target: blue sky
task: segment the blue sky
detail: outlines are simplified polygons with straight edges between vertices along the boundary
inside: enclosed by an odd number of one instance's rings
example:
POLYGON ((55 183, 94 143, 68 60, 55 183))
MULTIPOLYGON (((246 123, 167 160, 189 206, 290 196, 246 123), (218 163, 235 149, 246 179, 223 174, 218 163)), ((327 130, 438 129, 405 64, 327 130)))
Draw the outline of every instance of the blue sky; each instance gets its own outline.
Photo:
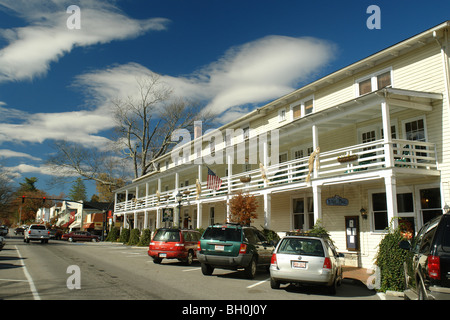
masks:
MULTIPOLYGON (((450 19, 450 2, 441 0, 419 1, 386 1, 344 0, 339 1, 249 0, 162 0, 82 1, 46 0, 0 0, 0 164, 8 170, 15 183, 33 175, 39 178, 38 187, 50 194, 68 193, 71 185, 51 187, 52 172, 44 165, 45 161, 53 151, 49 146, 54 140, 65 139, 95 148, 102 148, 109 139, 112 126, 107 100, 118 96, 132 94, 135 78, 153 72, 157 73, 172 86, 178 95, 203 102, 205 106, 220 113, 219 121, 226 122, 308 83, 443 22, 450 19), (378 5, 381 10, 381 30, 369 30, 365 22, 371 15, 365 12, 370 5, 378 5), (81 29, 68 30, 66 21, 72 15, 65 10, 71 5, 78 5, 81 13, 81 29)), ((88 184, 89 196, 96 191, 92 184, 88 184)))

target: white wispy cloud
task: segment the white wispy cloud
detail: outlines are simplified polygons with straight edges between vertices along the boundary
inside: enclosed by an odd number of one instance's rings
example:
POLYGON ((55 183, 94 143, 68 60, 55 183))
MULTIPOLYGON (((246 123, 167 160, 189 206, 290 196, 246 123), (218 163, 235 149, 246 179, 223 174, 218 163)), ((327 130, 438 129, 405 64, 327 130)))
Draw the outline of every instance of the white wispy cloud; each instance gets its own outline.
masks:
POLYGON ((20 152, 15 151, 7 149, 0 149, 0 159, 3 158, 24 158, 39 161, 43 160, 42 159, 31 155, 26 153, 20 152))
POLYGON ((138 20, 128 17, 110 2, 87 0, 77 1, 81 10, 81 29, 69 29, 66 22, 70 16, 66 11, 67 7, 71 5, 70 1, 58 0, 0 0, 0 8, 21 17, 29 23, 27 26, 0 30, 0 36, 7 40, 8 45, 0 50, 0 82, 32 79, 38 76, 44 75, 49 71, 51 63, 55 62, 75 48, 107 43, 116 40, 122 40, 137 37, 151 30, 165 30, 169 20, 162 18, 151 18, 143 20, 138 20))
MULTIPOLYGON (((246 106, 258 104, 277 98, 294 90, 299 82, 308 80, 311 76, 329 63, 335 54, 335 47, 332 43, 322 40, 308 37, 300 38, 281 36, 268 36, 249 43, 229 49, 222 58, 184 77, 175 77, 168 75, 161 75, 161 80, 172 87, 176 95, 196 101, 203 101, 206 105, 206 109, 220 115, 221 121, 230 121, 248 112, 246 106)), ((115 97, 125 97, 133 94, 136 90, 136 79, 151 74, 151 70, 135 62, 122 65, 118 65, 102 70, 97 70, 81 75, 77 78, 77 84, 87 90, 100 101, 106 101, 115 97)))

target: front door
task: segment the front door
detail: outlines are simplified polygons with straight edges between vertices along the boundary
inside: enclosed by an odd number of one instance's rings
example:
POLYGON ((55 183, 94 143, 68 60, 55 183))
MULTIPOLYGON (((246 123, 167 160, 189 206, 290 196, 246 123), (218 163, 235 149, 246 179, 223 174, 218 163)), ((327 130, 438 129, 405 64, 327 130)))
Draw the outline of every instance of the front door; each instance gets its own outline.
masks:
POLYGON ((349 217, 345 217, 346 235, 346 240, 347 250, 352 251, 358 251, 359 249, 359 216, 347 216, 349 217))

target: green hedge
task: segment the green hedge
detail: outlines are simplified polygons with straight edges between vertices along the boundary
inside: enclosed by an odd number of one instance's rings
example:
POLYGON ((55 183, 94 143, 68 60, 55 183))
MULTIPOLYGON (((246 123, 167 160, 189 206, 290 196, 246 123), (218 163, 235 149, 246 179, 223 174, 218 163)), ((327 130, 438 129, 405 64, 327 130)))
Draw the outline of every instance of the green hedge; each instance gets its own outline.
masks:
POLYGON ((390 230, 380 242, 378 251, 375 259, 375 264, 379 267, 381 279, 379 291, 384 292, 388 290, 395 291, 404 291, 405 287, 404 278, 404 262, 408 259, 411 252, 407 250, 404 250, 399 247, 399 242, 405 239, 398 228, 394 230, 390 230))
POLYGON ((149 246, 149 245, 151 238, 151 231, 148 229, 144 229, 142 232, 138 245, 141 246, 149 246))
POLYGON ((129 240, 127 244, 130 245, 137 245, 139 243, 140 235, 140 230, 138 229, 132 229, 130 235, 129 240))
POLYGON ((130 236, 130 230, 126 228, 123 228, 120 234, 119 241, 125 244, 128 243, 130 236))
POLYGON ((116 242, 119 237, 120 233, 120 229, 117 227, 113 227, 110 231, 108 235, 107 236, 106 241, 116 242))

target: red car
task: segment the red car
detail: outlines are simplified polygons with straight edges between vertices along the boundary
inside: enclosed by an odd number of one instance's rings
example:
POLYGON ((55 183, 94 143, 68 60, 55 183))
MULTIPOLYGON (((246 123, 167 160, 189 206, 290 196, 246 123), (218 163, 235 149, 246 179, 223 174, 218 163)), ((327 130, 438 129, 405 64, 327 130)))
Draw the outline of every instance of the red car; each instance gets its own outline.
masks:
POLYGON ((197 244, 200 239, 201 235, 198 231, 188 229, 166 228, 162 228, 157 231, 149 245, 148 255, 152 257, 154 262, 158 264, 162 262, 163 259, 177 259, 189 265, 193 262, 194 258, 196 258, 197 244))
POLYGON ((63 240, 68 240, 69 242, 82 241, 88 241, 97 242, 99 241, 99 237, 88 232, 82 231, 76 231, 68 233, 62 235, 61 238, 63 240))

